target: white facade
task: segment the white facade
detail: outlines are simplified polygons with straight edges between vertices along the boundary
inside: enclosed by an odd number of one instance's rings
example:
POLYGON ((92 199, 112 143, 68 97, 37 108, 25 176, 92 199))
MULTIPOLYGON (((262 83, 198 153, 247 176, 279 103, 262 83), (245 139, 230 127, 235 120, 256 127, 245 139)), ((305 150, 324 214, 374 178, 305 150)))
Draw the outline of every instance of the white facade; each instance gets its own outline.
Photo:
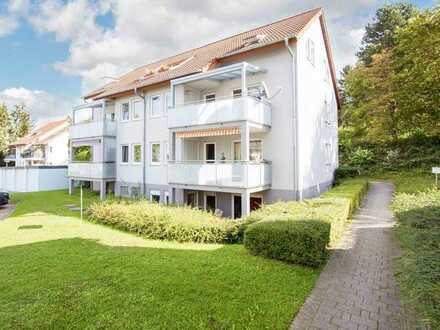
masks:
MULTIPOLYGON (((115 161, 114 191, 118 196, 142 196, 163 202, 175 201, 209 209, 219 209, 224 216, 235 217, 246 214, 258 204, 284 200, 292 200, 317 196, 332 184, 334 170, 338 167, 337 112, 337 98, 330 73, 329 55, 326 50, 319 17, 310 22, 296 42, 279 43, 271 47, 221 59, 216 69, 180 78, 135 92, 140 96, 115 97, 104 101, 112 108, 115 128, 114 152, 108 152, 109 158, 115 161)), ((105 152, 105 148, 95 142, 94 147, 105 152)), ((102 160, 99 151, 92 153, 102 160)), ((103 132, 97 128, 92 132, 103 132)))
POLYGON ((28 192, 45 191, 62 189, 66 189, 68 185, 67 166, 34 166, 32 167, 4 167, 0 168, 0 191, 15 192, 28 192))

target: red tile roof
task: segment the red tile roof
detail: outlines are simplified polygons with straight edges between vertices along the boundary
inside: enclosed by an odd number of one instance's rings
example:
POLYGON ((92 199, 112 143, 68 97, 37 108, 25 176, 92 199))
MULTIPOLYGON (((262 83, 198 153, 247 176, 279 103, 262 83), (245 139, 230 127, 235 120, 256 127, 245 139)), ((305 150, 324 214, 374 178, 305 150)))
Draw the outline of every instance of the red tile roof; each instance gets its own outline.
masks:
MULTIPOLYGON (((266 46, 282 41, 286 38, 292 38, 298 35, 314 17, 323 15, 322 8, 317 8, 270 24, 217 41, 204 46, 187 51, 177 55, 142 66, 122 76, 116 81, 108 84, 90 93, 83 98, 87 99, 91 98, 96 99, 115 96, 132 90, 168 81, 180 77, 208 70, 215 66, 216 60, 242 52, 266 46)), ((330 53, 329 63, 333 64, 330 53)), ((334 68, 332 72, 334 75, 334 68)))
POLYGON ((10 146, 26 145, 33 144, 43 144, 47 138, 51 136, 55 133, 63 129, 68 127, 70 123, 70 119, 71 118, 67 117, 60 120, 58 120, 47 122, 38 126, 34 129, 28 134, 11 144, 10 146))

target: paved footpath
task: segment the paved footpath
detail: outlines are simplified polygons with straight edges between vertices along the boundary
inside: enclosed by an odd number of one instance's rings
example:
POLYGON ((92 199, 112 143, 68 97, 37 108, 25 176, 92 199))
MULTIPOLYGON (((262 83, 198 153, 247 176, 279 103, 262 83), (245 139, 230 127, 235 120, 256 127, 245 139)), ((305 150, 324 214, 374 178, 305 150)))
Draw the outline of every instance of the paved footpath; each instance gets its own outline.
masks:
POLYGON ((388 208, 394 189, 392 184, 381 182, 373 182, 362 206, 354 218, 351 226, 333 253, 328 263, 321 274, 311 294, 291 325, 290 329, 320 329, 324 330, 339 329, 377 329, 398 330, 407 328, 402 307, 398 298, 398 290, 392 269, 392 259, 399 255, 399 250, 392 237, 391 229, 394 224, 392 213, 388 208))

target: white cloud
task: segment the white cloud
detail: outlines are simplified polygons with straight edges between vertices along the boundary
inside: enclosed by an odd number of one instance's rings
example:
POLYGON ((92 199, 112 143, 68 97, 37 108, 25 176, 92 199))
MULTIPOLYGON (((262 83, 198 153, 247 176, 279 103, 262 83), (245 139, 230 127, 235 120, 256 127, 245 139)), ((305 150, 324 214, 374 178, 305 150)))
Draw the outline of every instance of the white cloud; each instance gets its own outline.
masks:
POLYGON ((38 32, 54 34, 56 40, 70 42, 69 57, 54 64, 55 69, 65 74, 79 76, 82 80, 83 93, 103 84, 102 75, 119 75, 137 66, 243 31, 315 7, 324 6, 338 72, 346 64, 352 64, 355 60, 355 52, 358 47, 364 26, 377 6, 384 2, 383 0, 364 0, 342 1, 320 0, 301 0, 293 2, 289 0, 273 0, 268 8, 268 0, 249 0, 245 1, 227 0, 219 1, 179 0, 107 0, 103 1, 87 0, 72 0, 68 2, 60 0, 43 0, 32 8, 29 20, 38 32), (100 15, 112 13, 114 20, 114 26, 108 27, 100 26, 97 22, 100 15))
POLYGON ((14 105, 24 104, 27 110, 30 114, 33 121, 45 120, 51 118, 58 118, 70 114, 72 103, 44 91, 36 90, 30 90, 23 87, 15 87, 1 90, 0 91, 0 104, 4 104, 9 108, 13 108, 14 105))
POLYGON ((0 16, 0 37, 2 37, 8 35, 12 33, 16 30, 18 26, 18 22, 17 21, 14 17, 8 16, 0 16))
POLYGON ((22 15, 27 14, 30 7, 30 0, 9 0, 8 7, 8 9, 9 13, 18 14, 22 15))

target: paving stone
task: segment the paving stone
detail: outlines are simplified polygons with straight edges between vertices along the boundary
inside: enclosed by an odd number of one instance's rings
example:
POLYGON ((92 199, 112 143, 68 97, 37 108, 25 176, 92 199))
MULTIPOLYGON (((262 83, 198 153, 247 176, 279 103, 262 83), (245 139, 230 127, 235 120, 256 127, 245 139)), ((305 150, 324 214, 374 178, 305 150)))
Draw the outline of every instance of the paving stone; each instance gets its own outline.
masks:
POLYGON ((393 263, 393 258, 399 256, 400 251, 392 237, 392 227, 396 224, 388 207, 395 187, 390 184, 382 182, 375 182, 370 185, 370 190, 355 218, 341 241, 333 252, 314 289, 289 329, 337 329, 376 330, 380 329, 395 330, 404 329, 404 314, 398 293, 399 292, 392 267, 393 263))

